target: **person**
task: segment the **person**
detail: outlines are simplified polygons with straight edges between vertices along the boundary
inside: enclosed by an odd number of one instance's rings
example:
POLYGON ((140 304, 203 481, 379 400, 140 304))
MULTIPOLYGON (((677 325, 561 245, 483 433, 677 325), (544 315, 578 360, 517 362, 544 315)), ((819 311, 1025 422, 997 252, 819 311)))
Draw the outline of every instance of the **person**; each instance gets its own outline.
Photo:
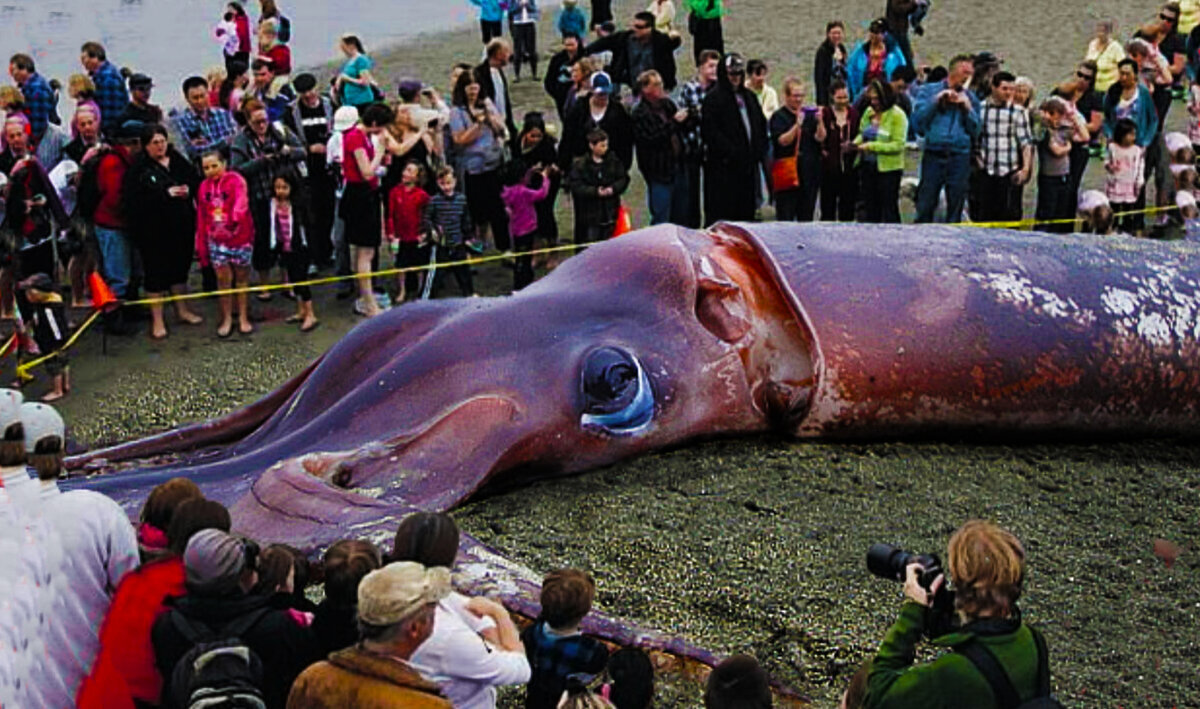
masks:
POLYGON ((747 71, 746 86, 757 96, 765 117, 769 119, 780 106, 778 95, 774 88, 765 83, 770 70, 767 65, 762 59, 751 59, 747 64, 747 71))
POLYGON ((269 62, 275 75, 286 82, 292 70, 292 60, 290 48, 278 38, 279 26, 276 19, 268 19, 259 23, 258 30, 258 51, 255 61, 262 60, 269 62))
MULTIPOLYGON (((142 135, 143 149, 126 172, 122 191, 130 241, 140 252, 144 273, 144 284, 149 298, 163 298, 169 294, 186 295, 188 276, 193 258, 196 215, 194 200, 201 181, 200 172, 169 144, 167 129, 158 123, 145 126, 142 135)), ((151 302, 151 338, 159 340, 168 336, 161 302, 151 302)), ((186 325, 199 325, 204 320, 189 308, 185 300, 175 300, 174 305, 176 317, 186 325)))
POLYGON ((754 657, 742 654, 738 654, 725 659, 714 668, 707 681, 704 694, 704 709, 770 709, 773 705, 768 676, 766 672, 754 657))
POLYGON ((648 70, 638 77, 641 98, 632 112, 633 133, 637 152, 637 164, 647 184, 647 194, 652 225, 667 223, 682 224, 686 219, 688 185, 686 169, 683 164, 684 149, 681 125, 688 120, 688 111, 679 108, 667 95, 661 78, 655 70, 648 70))
POLYGON ((479 84, 482 98, 490 100, 504 120, 504 124, 507 134, 502 142, 506 142, 516 136, 517 132, 513 117, 514 107, 504 69, 507 65, 512 54, 512 49, 508 42, 501 37, 487 43, 484 62, 476 66, 473 70, 475 81, 479 84))
POLYGON ((613 15, 611 7, 612 0, 591 0, 592 17, 590 24, 590 28, 598 32, 598 28, 607 23, 611 23, 613 19, 613 15))
POLYGON ((479 20, 481 31, 482 43, 486 46, 494 40, 502 36, 502 22, 504 14, 504 4, 497 0, 470 0, 471 3, 479 8, 479 20))
POLYGON ((1125 51, 1121 43, 1113 40, 1112 36, 1115 29, 1115 23, 1111 20, 1100 20, 1096 26, 1095 37, 1089 41, 1084 60, 1095 62, 1097 67, 1095 82, 1095 89, 1103 94, 1118 80, 1118 63, 1125 58, 1125 51))
POLYGON ((568 675, 577 674, 596 675, 604 669, 608 659, 608 650, 599 642, 580 633, 579 626, 584 617, 590 612, 595 592, 595 584, 590 575, 578 569, 566 568, 550 572, 544 577, 540 596, 541 612, 538 618, 522 632, 521 636, 532 673, 528 684, 525 709, 555 709, 566 687, 568 675))
POLYGON ((307 278, 310 255, 309 235, 312 231, 310 214, 298 176, 292 172, 285 172, 275 177, 273 184, 274 195, 269 206, 270 242, 286 272, 296 298, 297 312, 284 320, 288 323, 298 323, 301 333, 312 332, 320 323, 314 314, 312 290, 308 285, 298 285, 307 278))
MULTIPOLYGON (((252 99, 246 103, 247 126, 235 136, 232 142, 230 167, 245 177, 249 190, 249 204, 254 223, 254 236, 252 266, 258 273, 259 284, 266 285, 270 280, 270 270, 276 261, 270 246, 269 204, 272 197, 275 177, 295 169, 306 160, 306 152, 299 138, 281 123, 275 123, 270 120, 267 108, 263 103, 252 99)), ((270 292, 259 292, 256 297, 260 300, 270 300, 270 292)), ((247 334, 250 323, 239 324, 240 331, 247 334)))
POLYGON ((887 42, 888 22, 880 17, 871 23, 868 30, 868 38, 857 45, 850 55, 846 65, 847 85, 853 98, 859 95, 870 82, 877 79, 887 81, 897 67, 908 64, 904 55, 898 46, 890 47, 887 42))
POLYGON ((1181 8, 1180 3, 1175 0, 1170 0, 1160 7, 1158 18, 1161 28, 1157 44, 1157 48, 1169 65, 1173 83, 1166 90, 1170 91, 1172 87, 1178 87, 1180 82, 1186 73, 1188 56, 1185 39, 1179 28, 1181 8))
POLYGON ((195 483, 185 477, 176 477, 156 486, 151 490, 142 506, 136 525, 141 561, 143 565, 170 556, 170 551, 167 533, 177 510, 184 501, 194 498, 203 498, 203 494, 195 483))
POLYGON ((1115 221, 1112 206, 1104 192, 1097 190, 1084 190, 1080 195, 1077 203, 1076 218, 1081 221, 1080 232, 1101 235, 1112 235, 1115 221))
POLYGON ((34 59, 26 54, 18 53, 11 56, 8 71, 15 84, 19 87, 32 130, 32 144, 35 148, 41 141, 47 130, 55 105, 54 91, 43 77, 37 73, 34 59))
POLYGON ((822 221, 854 221, 858 192, 858 176, 853 149, 848 149, 858 135, 861 123, 861 114, 850 102, 849 89, 839 81, 830 85, 831 103, 820 110, 820 119, 824 124, 825 138, 822 148, 820 183, 820 207, 822 221))
POLYGON ((580 38, 586 34, 588 27, 586 15, 578 6, 578 0, 563 0, 561 9, 554 25, 563 39, 570 35, 580 38))
POLYGON ((637 79, 644 71, 655 70, 660 75, 665 90, 670 92, 677 86, 674 51, 681 46, 681 36, 665 34, 654 28, 655 19, 652 13, 642 11, 634 15, 630 29, 603 37, 588 45, 583 53, 590 55, 611 51, 612 56, 609 74, 613 81, 630 87, 635 97, 639 90, 637 79))
POLYGON ((391 563, 366 575, 357 586, 357 611, 361 639, 358 644, 331 654, 326 659, 307 668, 297 677, 288 697, 287 709, 328 709, 351 706, 373 709, 400 707, 415 709, 449 709, 453 705, 443 697, 437 685, 422 676, 410 661, 415 651, 431 637, 436 627, 436 610, 439 602, 451 593, 449 570, 443 567, 427 568, 419 563, 405 561, 391 563))
POLYGON ((336 185, 326 165, 326 146, 332 133, 334 118, 334 106, 330 98, 318 93, 316 77, 309 73, 302 73, 295 78, 293 85, 299 96, 291 106, 287 116, 291 128, 302 141, 306 148, 306 173, 305 184, 312 225, 311 231, 306 234, 312 262, 316 266, 327 266, 331 264, 333 251, 331 240, 336 185))
MULTIPOLYGON (((1150 90, 1139 79, 1139 64, 1134 58, 1126 58, 1120 62, 1118 82, 1111 86, 1105 96, 1104 111, 1105 116, 1104 131, 1109 140, 1113 140, 1116 124, 1122 119, 1130 119, 1136 128, 1135 144, 1146 151, 1145 160, 1150 161, 1150 146, 1154 145, 1159 131, 1158 117, 1150 90)), ((1127 231, 1140 231, 1145 219, 1139 214, 1124 222, 1121 228, 1127 231)), ((1145 205, 1145 188, 1144 183, 1139 192, 1136 208, 1140 211, 1145 205)))
POLYGON ((409 162, 404 165, 401 180, 388 193, 385 226, 385 234, 395 254, 395 268, 407 270, 397 276, 399 290, 395 302, 402 303, 408 297, 419 297, 424 275, 415 269, 427 263, 428 257, 423 247, 426 241, 421 230, 430 196, 423 188, 425 167, 415 162, 409 162))
POLYGON ((721 54, 725 54, 722 23, 722 17, 727 13, 722 0, 686 0, 686 7, 689 12, 688 25, 689 32, 693 38, 693 53, 696 66, 700 66, 700 54, 705 50, 713 50, 721 54))
POLYGON ((1007 72, 999 72, 992 77, 993 88, 981 111, 981 126, 975 162, 979 170, 977 201, 980 210, 971 217, 977 221, 1017 221, 1021 219, 1023 187, 1031 177, 1033 165, 1033 142, 1026 112, 1012 103, 1014 76, 1007 72))
MULTIPOLYGON (((228 171, 225 157, 220 150, 214 149, 204 154, 201 165, 205 179, 200 186, 197 196, 198 210, 195 237, 195 252, 201 267, 213 267, 219 291, 227 291, 236 285, 243 289, 249 285, 249 275, 255 238, 255 229, 248 196, 249 189, 244 177, 236 171, 228 171)), ((216 331, 219 338, 227 338, 232 332, 232 314, 233 294, 223 294, 218 297, 221 319, 216 331)), ((249 318, 247 293, 242 290, 236 294, 240 331, 245 335, 254 331, 249 318)))
MULTIPOLYGON (((450 262, 461 262, 468 257, 468 245, 474 230, 465 195, 456 191, 457 181, 452 167, 444 166, 438 170, 436 177, 438 192, 431 197, 425 212, 426 223, 421 227, 424 233, 436 234, 446 251, 446 260, 450 262)), ((472 297, 475 293, 470 265, 460 263, 449 268, 458 285, 462 297, 472 297)))
POLYGON ((945 219, 947 223, 960 223, 968 185, 972 145, 980 130, 980 100, 966 88, 974 73, 973 57, 959 54, 950 61, 948 78, 927 87, 914 107, 913 119, 917 133, 925 138, 917 200, 917 223, 932 223, 941 192, 945 188, 947 208, 945 219))
POLYGON ((156 665, 151 633, 154 622, 165 609, 167 600, 186 595, 185 570, 182 555, 193 535, 206 528, 228 532, 231 525, 230 513, 220 503, 203 498, 198 489, 181 484, 191 482, 181 477, 156 486, 148 498, 142 514, 154 503, 158 508, 150 517, 161 523, 160 515, 166 514, 170 520, 162 534, 163 548, 161 554, 127 573, 116 587, 106 614, 98 627, 98 651, 90 672, 82 684, 76 702, 77 709, 107 709, 111 707, 159 706, 161 698, 163 678, 156 665))
POLYGON ((610 151, 608 136, 603 129, 596 129, 587 135, 590 152, 573 160, 567 179, 567 185, 573 198, 577 226, 576 243, 590 243, 613 237, 617 220, 621 196, 629 186, 628 172, 623 162, 610 151))
POLYGON ((848 54, 844 45, 845 27, 841 20, 834 20, 826 24, 825 39, 819 46, 815 55, 813 76, 818 106, 827 106, 830 102, 829 86, 835 81, 846 82, 848 54))
POLYGON ((610 147, 627 171, 633 168, 634 139, 632 120, 628 111, 621 102, 611 99, 614 89, 611 77, 606 72, 597 72, 591 75, 589 93, 586 101, 578 101, 569 111, 563 122, 563 136, 559 153, 560 168, 567 173, 573 160, 588 153, 590 149, 587 140, 588 133, 597 129, 604 130, 609 137, 610 147))
POLYGON ((226 68, 229 75, 234 75, 233 67, 234 63, 239 63, 244 67, 249 65, 251 48, 250 18, 241 2, 229 2, 226 6, 226 13, 232 15, 237 41, 237 50, 231 55, 226 56, 226 68))
POLYGON ((85 42, 81 48, 81 64, 88 73, 95 87, 95 101, 101 110, 102 128, 105 135, 111 138, 116 136, 122 123, 121 117, 129 101, 129 96, 124 79, 117 67, 107 60, 107 55, 103 46, 97 42, 85 42))
POLYGON ((674 32, 672 25, 676 16, 676 8, 673 0, 651 0, 646 10, 655 16, 654 26, 656 30, 662 33, 670 35, 674 32))
POLYGON ((317 605, 311 627, 317 643, 320 654, 324 656, 355 644, 358 640, 357 623, 357 591, 362 578, 372 571, 381 567, 383 562, 379 549, 372 542, 344 538, 330 546, 323 556, 324 580, 324 599, 317 605))
POLYGON ((1200 154, 1200 82, 1193 82, 1189 88, 1187 104, 1188 119, 1187 122, 1187 135, 1193 147, 1193 153, 1200 154))
POLYGON ((177 133, 185 140, 184 147, 192 164, 197 164, 204 153, 223 145, 228 145, 237 131, 237 126, 229 112, 223 108, 210 106, 208 86, 202 76, 191 76, 183 81, 182 90, 187 103, 186 109, 172 111, 171 118, 177 133))
POLYGON ((971 92, 982 102, 987 99, 992 89, 992 77, 1001 70, 1003 60, 991 51, 980 51, 973 56, 973 65, 974 69, 972 78, 969 82, 971 92))
POLYGON ((156 665, 164 680, 163 693, 164 703, 170 706, 186 705, 189 687, 174 684, 180 677, 174 671, 177 664, 195 645, 192 638, 205 632, 220 640, 224 628, 235 622, 250 623, 237 637, 263 662, 263 684, 261 688, 267 708, 275 709, 284 707, 289 689, 298 675, 317 658, 316 645, 310 630, 302 625, 286 610, 272 608, 268 597, 248 593, 257 582, 256 563, 259 549, 253 542, 235 537, 217 529, 204 529, 191 536, 183 553, 186 595, 166 601, 167 610, 155 620, 151 633, 156 665))
POLYGON ((384 135, 384 146, 387 146, 386 126, 394 120, 394 111, 384 104, 371 104, 362 111, 359 125, 346 131, 342 136, 344 191, 339 207, 339 216, 345 221, 345 243, 355 247, 352 260, 359 287, 359 299, 355 305, 355 312, 371 318, 382 311, 375 298, 369 274, 382 237, 380 185, 379 179, 380 169, 386 150, 376 150, 373 136, 384 135))
POLYGON ((636 647, 625 647, 612 654, 608 660, 605 673, 609 681, 602 687, 601 694, 619 709, 650 709, 654 696, 654 668, 651 660, 646 651, 636 647))
POLYGON ((766 120, 755 96, 744 86, 745 66, 740 54, 728 54, 723 57, 718 67, 717 87, 705 97, 702 112, 702 136, 706 151, 704 175, 705 207, 705 224, 710 225, 720 220, 743 221, 753 220, 758 202, 757 195, 762 167, 768 148, 766 120))
POLYGON ((705 50, 701 55, 696 76, 682 85, 679 94, 679 109, 688 111, 688 119, 681 125, 684 144, 684 167, 688 187, 685 210, 685 219, 680 225, 698 229, 702 224, 701 213, 701 167, 703 162, 704 150, 701 119, 703 102, 707 95, 716 85, 720 56, 715 50, 705 50))
POLYGON ((1157 39, 1161 30, 1161 26, 1153 25, 1148 39, 1143 37, 1135 38, 1126 45, 1126 52, 1129 58, 1135 61, 1139 68, 1140 79, 1151 92, 1159 126, 1162 127, 1170 107, 1170 98, 1171 68, 1163 54, 1159 52, 1153 41, 1157 39))
POLYGON ((43 402, 55 402, 67 395, 71 389, 69 362, 66 352, 61 351, 70 333, 62 297, 57 291, 51 278, 46 273, 36 273, 20 282, 17 287, 24 295, 23 317, 32 328, 34 340, 40 352, 49 358, 43 363, 52 383, 51 391, 42 397, 43 402))
POLYGON ((1033 82, 1029 77, 1023 76, 1018 76, 1014 83, 1013 100, 1013 104, 1025 110, 1028 118, 1031 109, 1032 103, 1036 88, 1033 82))
POLYGON ((504 153, 505 131, 504 116, 490 99, 485 98, 474 73, 466 72, 460 76, 453 93, 453 109, 450 121, 450 130, 459 155, 460 165, 465 174, 464 186, 468 206, 480 238, 486 242, 490 238, 493 245, 501 251, 507 251, 511 246, 508 228, 508 221, 500 196, 501 187, 500 172, 504 153))
POLYGON ((982 648, 1006 676, 1021 701, 1028 701, 1038 695, 1039 655, 1045 655, 1040 633, 1023 622, 1016 604, 1022 594, 1026 569, 1026 553, 1020 541, 1010 532, 986 521, 969 520, 950 537, 946 567, 955 586, 952 612, 961 624, 955 632, 930 641, 936 646, 953 643, 956 651, 943 653, 932 661, 913 667, 917 646, 928 626, 935 597, 947 581, 940 574, 927 589, 918 580, 923 567, 916 562, 907 566, 904 588, 905 603, 872 662, 864 705, 867 709, 883 706, 936 706, 950 701, 965 706, 993 706, 998 701, 975 665, 963 651, 964 644, 982 648))
MULTIPOLYGON (((358 125, 359 117, 357 109, 350 106, 340 106, 334 113, 333 128, 325 148, 326 169, 330 172, 334 187, 333 224, 331 235, 336 276, 348 276, 352 274, 352 270, 350 246, 346 239, 345 221, 340 215, 345 186, 345 179, 343 139, 346 132, 358 125)), ((343 281, 336 294, 337 299, 342 300, 354 297, 356 286, 343 281)))
POLYGON ((341 98, 341 104, 352 106, 360 109, 376 101, 375 80, 371 72, 374 63, 367 55, 364 47, 358 36, 351 34, 341 36, 339 43, 340 51, 346 56, 347 60, 336 78, 334 90, 341 98))
POLYGON ((793 76, 784 81, 784 105, 775 111, 769 122, 771 141, 773 186, 777 221, 812 221, 816 195, 819 188, 820 170, 817 162, 820 149, 816 144, 826 139, 825 127, 816 108, 804 106, 806 92, 802 83, 793 76))
POLYGON ((918 0, 887 0, 885 14, 886 30, 902 54, 906 64, 913 64, 913 53, 909 36, 910 20, 918 5, 918 0))
POLYGON ((130 100, 120 118, 121 123, 131 120, 136 120, 148 125, 162 123, 164 115, 161 107, 151 104, 150 99, 154 85, 151 77, 141 73, 135 73, 130 75, 127 82, 130 100))
POLYGON ((248 96, 244 93, 240 111, 248 123, 251 115, 247 108, 246 104, 250 97, 254 99, 265 107, 268 121, 272 124, 279 122, 286 116, 289 107, 296 99, 295 91, 289 82, 287 76, 278 76, 275 67, 271 61, 260 57, 254 60, 252 67, 254 78, 254 84, 248 92, 248 96))
POLYGON ((860 121, 859 133, 852 144, 857 147, 860 190, 865 206, 864 222, 900 224, 899 203, 900 182, 904 172, 905 144, 908 131, 908 118, 895 102, 894 92, 889 83, 877 80, 867 87, 868 106, 860 121))
POLYGON ((536 32, 539 13, 536 0, 508 0, 508 14, 510 29, 513 39, 513 52, 514 83, 519 82, 522 63, 529 63, 532 81, 538 81, 537 70, 538 56, 536 46, 536 32))
POLYGON ((521 289, 534 281, 534 272, 531 255, 525 255, 532 250, 535 236, 539 233, 539 223, 536 204, 548 196, 551 184, 551 176, 558 166, 551 163, 544 165, 541 169, 531 168, 517 181, 503 187, 501 195, 508 213, 514 249, 517 255, 514 271, 513 292, 521 289))
MULTIPOLYGON (((132 275, 132 254, 123 191, 126 172, 142 149, 141 138, 145 126, 139 122, 132 121, 121 124, 115 144, 100 159, 97 165, 97 179, 98 199, 91 217, 101 256, 101 271, 106 283, 118 299, 126 297, 132 275)), ((132 323, 126 322, 120 309, 106 318, 106 327, 113 334, 133 334, 132 323)))
POLYGON ((1098 69, 1094 62, 1085 61, 1077 67, 1074 78, 1060 85, 1053 93, 1067 100, 1086 125, 1088 140, 1083 142, 1078 134, 1072 138, 1072 149, 1070 155, 1070 174, 1069 193, 1077 196, 1089 160, 1092 145, 1098 146, 1098 140, 1103 124, 1103 99, 1093 86, 1098 69))
POLYGON ((1059 97, 1052 96, 1040 105, 1042 135, 1037 142, 1039 162, 1036 217, 1043 231, 1069 233, 1072 227, 1071 223, 1044 223, 1073 219, 1075 207, 1070 191, 1070 171, 1069 156, 1071 148, 1072 134, 1086 136, 1086 127, 1082 127, 1082 119, 1072 112, 1070 104, 1059 97))
MULTIPOLYGON (((1136 123, 1127 117, 1117 121, 1107 146, 1104 167, 1106 175, 1105 182, 1105 194, 1116 214, 1138 211, 1144 206, 1144 191, 1145 176, 1144 163, 1145 149, 1137 144, 1138 131, 1136 123)), ((1132 215, 1118 217, 1117 229, 1132 234, 1140 228, 1132 215)))
MULTIPOLYGON (((393 123, 387 127, 390 138, 387 148, 390 158, 386 174, 382 183, 384 191, 389 192, 393 187, 401 182, 402 173, 408 164, 415 163, 427 172, 440 153, 443 145, 440 134, 442 116, 437 112, 427 111, 413 104, 402 104, 397 108, 393 123)), ((422 180, 420 186, 425 189, 429 185, 422 180)))
POLYGON ((601 694, 592 690, 588 685, 585 677, 573 675, 567 678, 563 695, 556 705, 558 709, 616 709, 616 705, 601 694))
POLYGON ((271 20, 277 26, 278 32, 278 41, 285 44, 289 42, 291 37, 291 21, 279 11, 277 4, 274 0, 259 0, 261 13, 259 19, 259 25, 271 20))
POLYGON ((239 126, 245 126, 245 118, 241 110, 241 105, 246 93, 251 89, 250 65, 237 62, 232 65, 226 78, 221 84, 218 90, 218 106, 227 110, 239 126))
POLYGON ((562 48, 551 57, 544 79, 544 88, 547 94, 554 100, 557 113, 561 120, 566 116, 566 102, 568 94, 575 82, 572 76, 573 66, 582 56, 580 35, 564 32, 562 40, 562 48))

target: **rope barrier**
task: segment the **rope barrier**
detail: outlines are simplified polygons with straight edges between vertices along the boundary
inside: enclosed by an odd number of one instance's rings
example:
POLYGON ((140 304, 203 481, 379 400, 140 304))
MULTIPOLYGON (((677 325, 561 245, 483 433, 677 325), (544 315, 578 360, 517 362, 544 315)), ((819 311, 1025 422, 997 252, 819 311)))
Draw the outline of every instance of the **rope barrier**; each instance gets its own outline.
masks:
MULTIPOLYGON (((303 286, 322 286, 362 278, 372 278, 461 266, 472 266, 520 257, 532 257, 538 255, 574 251, 587 248, 591 244, 568 244, 523 252, 471 258, 451 262, 424 264, 409 267, 385 269, 368 273, 324 277, 293 283, 270 284, 203 292, 173 295, 160 298, 148 298, 119 302, 121 306, 156 305, 245 293, 269 292, 303 286)), ((30 378, 29 371, 65 351, 75 344, 81 335, 92 326, 101 314, 101 310, 96 310, 80 325, 62 347, 52 353, 44 355, 17 367, 18 377, 30 378)), ((946 226, 969 226, 985 228, 1022 228, 1027 226, 1061 224, 1074 224, 1078 219, 1042 220, 1033 219, 1003 222, 959 222, 946 226)), ((1118 213, 1114 214, 1114 219, 1128 216, 1154 214, 1179 209, 1173 205, 1118 213)), ((0 358, 6 353, 18 335, 14 334, 0 349, 0 358)))

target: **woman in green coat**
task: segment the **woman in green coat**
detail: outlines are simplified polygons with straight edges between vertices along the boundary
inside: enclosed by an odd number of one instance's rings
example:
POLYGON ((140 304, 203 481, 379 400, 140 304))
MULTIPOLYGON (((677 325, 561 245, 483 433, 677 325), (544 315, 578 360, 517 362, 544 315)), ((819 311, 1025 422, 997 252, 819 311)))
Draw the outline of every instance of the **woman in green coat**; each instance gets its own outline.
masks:
POLYGON ((889 83, 876 79, 866 88, 868 107, 861 118, 859 133, 853 142, 859 154, 860 191, 865 203, 864 221, 868 223, 900 223, 899 204, 899 189, 904 170, 904 154, 908 129, 908 117, 897 104, 894 91, 889 83))

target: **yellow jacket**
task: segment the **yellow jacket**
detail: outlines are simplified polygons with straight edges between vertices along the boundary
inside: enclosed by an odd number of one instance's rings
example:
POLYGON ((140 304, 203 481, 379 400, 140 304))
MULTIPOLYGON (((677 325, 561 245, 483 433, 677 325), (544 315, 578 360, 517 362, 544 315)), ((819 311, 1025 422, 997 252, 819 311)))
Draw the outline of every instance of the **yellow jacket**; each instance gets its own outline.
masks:
POLYGON ((288 697, 287 709, 342 709, 348 707, 360 709, 452 709, 451 703, 442 697, 437 686, 426 680, 406 664, 396 659, 371 653, 355 646, 331 654, 328 659, 308 667, 295 681, 288 697))
POLYGON ((1179 31, 1186 37, 1194 27, 1200 24, 1200 0, 1179 0, 1180 12, 1179 31))

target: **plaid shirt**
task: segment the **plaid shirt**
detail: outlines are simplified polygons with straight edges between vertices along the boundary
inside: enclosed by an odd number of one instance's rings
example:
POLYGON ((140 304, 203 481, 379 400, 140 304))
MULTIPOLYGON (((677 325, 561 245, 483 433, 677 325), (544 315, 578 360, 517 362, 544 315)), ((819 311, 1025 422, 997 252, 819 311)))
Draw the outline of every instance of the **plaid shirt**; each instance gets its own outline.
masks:
POLYGON ((41 141, 42 137, 46 131, 50 116, 53 112, 55 107, 55 99, 54 92, 44 78, 35 72, 30 74, 20 88, 28 110, 33 139, 35 144, 41 141))
POLYGON ((1011 104, 995 105, 989 101, 984 105, 981 115, 981 131, 978 140, 979 157, 985 171, 989 175, 996 177, 1004 177, 1022 168, 1022 149, 1032 143, 1027 114, 1023 108, 1011 104))
POLYGON ((172 111, 171 117, 176 130, 186 146, 187 154, 194 164, 198 165, 202 154, 220 145, 230 143, 238 128, 229 112, 220 108, 211 108, 202 116, 189 107, 179 111, 172 111))
POLYGON ((681 127, 685 153, 690 157, 702 156, 703 150, 700 114, 703 101, 707 93, 706 89, 702 88, 698 78, 684 83, 680 88, 678 104, 679 108, 688 110, 691 114, 681 127))
POLYGON ((118 69, 108 61, 103 61, 91 75, 93 81, 96 87, 95 100, 101 111, 102 127, 103 132, 111 138, 120 126, 120 119, 129 101, 128 93, 125 82, 118 69))
POLYGON ((521 635, 531 669, 531 677, 527 687, 526 709, 552 709, 557 706, 560 697, 565 689, 567 677, 572 674, 595 676, 605 669, 608 658, 608 649, 596 640, 580 635, 559 636, 547 633, 547 624, 540 619, 525 629, 521 635))

